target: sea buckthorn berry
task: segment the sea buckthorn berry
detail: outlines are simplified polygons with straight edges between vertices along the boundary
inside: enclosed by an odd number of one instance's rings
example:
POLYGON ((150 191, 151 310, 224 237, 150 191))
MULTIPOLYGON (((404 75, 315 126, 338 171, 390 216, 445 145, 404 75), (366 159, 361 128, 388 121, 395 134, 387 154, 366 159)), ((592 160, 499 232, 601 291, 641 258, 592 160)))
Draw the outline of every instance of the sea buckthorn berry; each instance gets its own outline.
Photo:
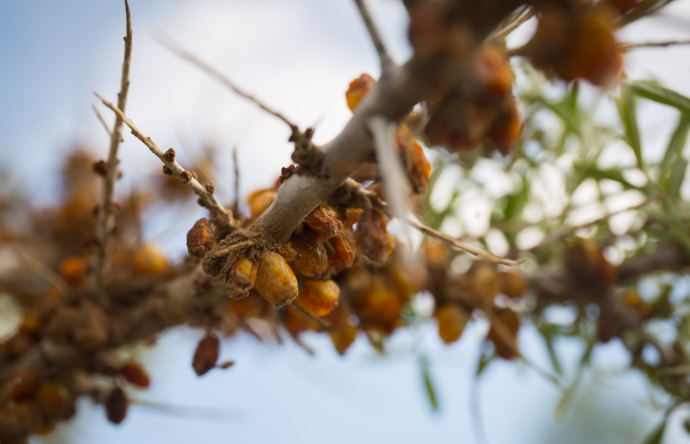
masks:
POLYGON ((193 227, 187 232, 187 246, 189 254, 194 257, 201 258, 209 251, 213 248, 214 242, 214 235, 212 227, 206 218, 203 218, 196 221, 193 227))
POLYGON ((595 285, 608 285, 615 281, 617 274, 617 269, 607 261, 598 245, 591 240, 580 238, 568 243, 565 254, 565 266, 568 273, 576 278, 595 285))
POLYGON ((528 284, 523 275, 518 272, 510 270, 511 271, 502 271, 498 273, 498 279, 500 292, 512 298, 518 298, 527 290, 528 284))
POLYGON ((137 362, 127 362, 120 370, 120 373, 125 380, 134 385, 141 388, 148 388, 150 384, 150 378, 147 372, 141 364, 137 362))
POLYGON ((249 291, 249 296, 241 299, 228 299, 228 311, 242 320, 244 320, 255 317, 259 317, 267 311, 267 300, 260 295, 255 289, 249 291))
POLYGON ((299 334, 305 331, 316 331, 320 329, 316 322, 294 307, 289 305, 286 309, 281 321, 288 332, 293 338, 297 338, 299 334))
POLYGON ((168 262, 166 258, 154 244, 143 244, 135 249, 132 260, 133 266, 137 273, 155 276, 164 273, 168 267, 168 262))
POLYGON ((346 97, 348 108, 353 112, 362 99, 372 90, 376 83, 376 81, 368 74, 364 73, 358 78, 351 82, 346 93, 346 97))
POLYGON ((69 285, 77 285, 86 272, 87 266, 85 258, 78 256, 65 259, 59 266, 59 273, 69 285))
POLYGON ((504 155, 509 154, 517 144, 522 133, 523 126, 515 100, 511 100, 505 110, 499 114, 489 130, 487 137, 495 144, 497 149, 504 155))
POLYGON ((511 360, 517 356, 515 346, 520 323, 517 313, 507 308, 503 308, 495 312, 496 317, 498 322, 502 323, 502 328, 511 338, 512 346, 506 342, 506 338, 498 332, 498 327, 492 325, 486 338, 494 343, 495 349, 495 354, 500 357, 507 360, 511 360))
POLYGON ((398 318, 401 309, 404 304, 400 297, 397 295, 394 287, 385 277, 378 275, 372 278, 368 288, 360 295, 359 300, 361 310, 358 312, 367 323, 381 327, 385 329, 393 325, 398 318))
POLYGON ((486 262, 479 261, 474 263, 470 271, 472 293, 481 307, 489 307, 493 305, 494 299, 500 290, 498 274, 495 270, 494 266, 486 262))
POLYGON ((303 222, 309 226, 316 234, 316 240, 322 242, 329 239, 343 231, 343 226, 337 216, 337 213, 330 208, 324 205, 319 205, 306 216, 303 222))
POLYGON ((258 261, 252 258, 245 258, 240 254, 226 276, 226 294, 232 299, 241 299, 246 298, 249 294, 249 290, 254 287, 258 271, 258 261))
POLYGON ((428 239, 423 244, 420 250, 421 255, 429 266, 434 267, 447 267, 450 260, 450 256, 446 244, 435 240, 428 239))
POLYGON ((15 384, 12 390, 12 396, 14 399, 19 401, 31 399, 36 393, 39 387, 40 383, 39 375, 32 369, 28 367, 24 367, 17 373, 13 379, 14 384, 15 384))
POLYGON ((622 300, 630 307, 643 319, 647 319, 651 317, 654 313, 654 307, 644 301, 641 297, 637 290, 630 288, 623 290, 622 296, 622 300))
POLYGON ((67 419, 75 414, 74 398, 67 388, 61 385, 53 383, 47 383, 40 386, 36 395, 36 399, 41 410, 49 419, 67 419))
POLYGON ((351 228, 355 224, 359 221, 364 210, 359 208, 347 208, 346 213, 346 219, 342 221, 344 225, 351 228))
POLYGON ((328 240, 328 245, 333 249, 329 253, 328 257, 330 266, 336 271, 351 267, 355 258, 355 253, 354 244, 349 231, 344 231, 328 240))
POLYGON ((314 240, 311 241, 305 237, 294 235, 291 241, 292 247, 299 253, 300 257, 291 262, 291 266, 301 275, 309 277, 318 277, 324 274, 329 269, 329 264, 327 251, 323 243, 314 240))
POLYGON ((106 414, 109 422, 116 424, 120 424, 125 419, 128 408, 129 402, 125 393, 120 387, 115 387, 109 394, 105 401, 106 414))
POLYGON ((258 271, 255 283, 255 287, 260 294, 278 308, 289 304, 298 296, 298 285, 297 280, 292 270, 281 255, 268 251, 263 254, 259 263, 258 271))
POLYGON ((198 376, 202 376, 215 367, 220 351, 220 342, 217 336, 213 334, 209 334, 200 340, 195 351, 192 365, 195 372, 198 376))
POLYGON ((340 289, 334 281, 330 280, 308 280, 298 296, 297 301, 306 311, 316 316, 324 316, 331 312, 338 303, 340 293, 340 289))
POLYGON ((470 314, 460 307, 455 304, 447 304, 437 309, 434 315, 438 321, 438 332, 439 336, 447 345, 457 341, 462 334, 466 325, 470 318, 470 314))
POLYGON ((246 258, 240 255, 231 269, 231 271, 237 271, 241 273, 249 279, 253 283, 256 279, 259 266, 258 261, 252 258, 246 258))
POLYGON ((412 186, 414 193, 421 194, 425 192, 428 184, 431 170, 431 165, 425 155, 422 147, 419 143, 413 136, 407 124, 404 123, 400 125, 396 134, 398 149, 406 167, 408 178, 412 186))
POLYGON ((392 239, 386 228, 387 224, 386 217, 383 213, 375 209, 366 210, 358 223, 355 233, 355 246, 359 252, 373 262, 383 264, 395 247, 392 239))
POLYGON ((332 312, 327 315, 324 319, 330 323, 331 327, 328 331, 330 337, 339 355, 343 356, 347 350, 356 339, 358 331, 357 325, 353 325, 352 320, 357 319, 354 315, 341 306, 337 306, 332 312))
POLYGON ((256 191, 251 194, 248 198, 250 212, 252 216, 256 216, 261 214, 266 211, 277 197, 277 190, 273 188, 256 191))
POLYGON ((490 95, 499 97, 509 95, 512 91, 513 75, 510 69, 506 55, 500 48, 495 45, 484 45, 479 49, 475 63, 475 68, 482 82, 486 87, 490 95))

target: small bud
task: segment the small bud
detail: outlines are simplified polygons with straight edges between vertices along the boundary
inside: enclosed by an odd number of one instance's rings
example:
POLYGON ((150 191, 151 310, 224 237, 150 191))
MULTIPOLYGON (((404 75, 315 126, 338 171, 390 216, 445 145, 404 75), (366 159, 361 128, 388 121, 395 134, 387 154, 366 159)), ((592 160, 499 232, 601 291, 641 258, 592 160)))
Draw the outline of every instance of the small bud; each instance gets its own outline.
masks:
POLYGON ((137 362, 128 362, 120 369, 120 373, 125 380, 134 385, 141 388, 145 388, 149 387, 150 383, 150 378, 148 374, 141 364, 137 362))
POLYGON ((128 401, 124 391, 119 387, 117 387, 111 391, 105 402, 105 406, 108 420, 115 424, 120 424, 124 419, 126 415, 128 406, 128 401))
POLYGON ((192 171, 190 172, 192 177, 196 180, 198 180, 198 174, 196 172, 192 171))
POLYGON ((218 337, 213 334, 210 334, 200 340, 195 351, 192 365, 195 372, 198 376, 202 376, 215 367, 217 361, 219 356, 220 344, 218 337))
POLYGON ((164 155, 165 159, 171 162, 175 161, 176 155, 175 149, 171 148, 170 149, 166 151, 164 155))
POLYGON ((190 182, 192 180, 193 176, 189 171, 183 171, 181 174, 181 179, 184 184, 186 184, 190 182))
POLYGON ((169 176, 173 175, 173 173, 171 169, 165 165, 163 165, 163 172, 164 174, 169 176))
POLYGON ((204 186, 207 192, 212 193, 214 193, 215 189, 215 184, 211 181, 207 181, 204 186))
POLYGON ((109 167, 108 163, 103 160, 99 160, 99 161, 93 163, 92 168, 93 171, 98 175, 102 177, 104 177, 108 174, 109 167))

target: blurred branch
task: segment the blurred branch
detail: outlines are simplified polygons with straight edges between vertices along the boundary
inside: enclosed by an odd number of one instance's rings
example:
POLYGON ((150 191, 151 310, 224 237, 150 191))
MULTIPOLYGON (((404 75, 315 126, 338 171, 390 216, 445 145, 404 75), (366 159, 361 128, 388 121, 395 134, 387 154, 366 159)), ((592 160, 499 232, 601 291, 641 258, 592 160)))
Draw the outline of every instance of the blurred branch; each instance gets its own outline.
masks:
POLYGON ((64 279, 58 274, 40 261, 30 256, 17 247, 16 250, 20 260, 28 269, 45 280, 56 288, 59 293, 63 295, 67 294, 69 290, 68 286, 64 279))
POLYGON ((659 47, 665 47, 677 45, 686 45, 690 44, 690 40, 674 40, 672 41, 653 42, 631 43, 623 43, 620 45, 623 51, 628 51, 634 49, 644 48, 659 47))
MULTIPOLYGON (((123 119, 117 114, 113 129, 110 133, 111 139, 107 163, 108 167, 102 184, 102 188, 100 208, 98 213, 97 228, 98 249, 96 255, 96 260, 94 274, 94 284, 96 296, 100 298, 106 298, 104 291, 105 283, 105 274, 108 267, 108 257, 112 233, 114 226, 114 212, 111 205, 113 198, 115 182, 118 177, 118 168, 119 164, 118 153, 119 145, 122 138, 122 127, 123 119)), ((126 16, 126 29, 124 59, 122 67, 121 88, 118 97, 118 103, 117 108, 124 113, 130 83, 129 77, 132 49, 132 33, 131 16, 128 1, 125 0, 126 16)))
POLYGON ((365 24, 380 59, 382 75, 390 71, 390 70, 395 64, 384 42, 380 32, 364 0, 355 0, 359 12, 365 24))
POLYGON ((490 41, 499 42, 506 38, 510 34, 523 24, 529 20, 537 14, 536 9, 530 8, 523 14, 511 23, 506 26, 492 35, 486 40, 490 41))

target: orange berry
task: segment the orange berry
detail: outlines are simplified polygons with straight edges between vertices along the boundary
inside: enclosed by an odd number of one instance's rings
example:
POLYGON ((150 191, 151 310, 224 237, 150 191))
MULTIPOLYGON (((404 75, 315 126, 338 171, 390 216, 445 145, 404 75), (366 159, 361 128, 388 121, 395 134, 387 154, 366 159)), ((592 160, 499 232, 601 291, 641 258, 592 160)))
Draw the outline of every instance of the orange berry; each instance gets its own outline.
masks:
POLYGON ((428 265, 434 267, 439 267, 443 268, 448 266, 450 259, 448 251, 448 247, 444 244, 438 241, 427 239, 422 245, 420 252, 428 265))
POLYGON ((287 306, 284 314, 281 320, 284 326, 291 336, 296 338, 299 333, 312 330, 315 331, 319 329, 319 327, 316 322, 294 307, 292 306, 287 306))
POLYGON ((136 386, 141 388, 145 388, 149 387, 150 383, 150 378, 148 374, 144 368, 140 363, 132 361, 127 363, 120 369, 120 373, 125 380, 136 386))
POLYGON ((215 367, 217 361, 219 356, 220 348, 220 343, 218 337, 212 333, 200 340, 194 353, 192 366, 195 372, 198 376, 202 376, 215 367))
POLYGON ((499 284, 498 275, 493 266, 486 262, 475 262, 470 270, 471 286, 473 295, 476 299, 478 304, 482 307, 492 307, 495 296, 499 293, 500 289, 499 284))
POLYGON ((359 221, 360 218, 364 211, 363 209, 357 208, 347 208, 346 213, 346 219, 342 223, 346 226, 351 228, 355 224, 359 221))
POLYGON ((67 419, 75 414, 74 398, 71 393, 64 386, 53 383, 46 383, 41 386, 36 394, 36 398, 40 408, 49 419, 67 419))
POLYGON ((329 269, 328 255, 325 246, 321 243, 316 241, 310 242, 305 237, 299 236, 293 236, 291 242, 291 246, 297 251, 300 257, 291 262, 292 267, 301 275, 309 277, 318 277, 324 274, 329 269))
POLYGON ((59 266, 59 273, 68 284, 75 285, 79 282, 84 275, 87 268, 87 263, 84 257, 76 256, 65 259, 59 266))
POLYGON ((518 142, 522 132, 523 126, 515 100, 511 100, 505 111, 499 115, 492 125, 487 135, 490 140, 494 143, 500 152, 504 155, 509 154, 518 142))
POLYGON ((154 244, 143 244, 135 249, 132 260, 133 266, 137 273, 155 276, 164 273, 168 267, 168 261, 154 244))
POLYGON ((209 251, 213 248, 214 242, 214 237, 212 228, 206 218, 203 218, 196 221, 193 227, 187 232, 187 246, 189 254, 194 257, 201 258, 209 251))
POLYGON ((292 270, 281 255, 268 251, 263 254, 259 263, 258 271, 255 283, 255 287, 260 294, 278 308, 289 304, 298 296, 298 285, 297 280, 292 270))
POLYGON ((277 196, 277 190, 273 188, 269 189, 265 189, 259 190, 253 193, 248 197, 248 201, 251 215, 253 216, 257 216, 261 214, 268 209, 273 202, 277 196))
POLYGON ((498 279, 500 292, 512 298, 518 298, 527 290, 528 284, 523 275, 515 271, 502 271, 498 273, 498 279))
POLYGON ((360 312, 363 321, 384 328, 392 326, 399 317, 400 310, 402 309, 403 303, 396 293, 395 289, 389 281, 382 276, 378 275, 373 277, 367 289, 358 297, 361 308, 360 312))
POLYGON ((340 289, 334 281, 330 280, 307 280, 303 289, 298 295, 297 302, 308 312, 316 316, 324 316, 331 312, 338 303, 340 293, 340 289))
POLYGON ((331 324, 331 328, 328 331, 330 337, 339 355, 344 355, 346 351, 355 340, 357 335, 358 330, 356 326, 350 324, 350 319, 351 313, 347 311, 341 306, 338 306, 324 318, 331 324))
POLYGON ((475 68, 481 80, 486 86, 490 95, 495 96, 504 96, 510 94, 512 90, 513 76, 509 66, 508 60, 504 52, 495 45, 483 45, 479 50, 475 62, 475 68))
POLYGON ((336 272, 342 269, 351 267, 355 258, 355 253, 354 244, 349 231, 344 231, 328 240, 328 244, 333 251, 329 251, 329 264, 336 272))
POLYGON ((109 421, 115 424, 120 424, 126 416, 129 402, 124 391, 120 387, 116 387, 109 394, 105 401, 106 414, 109 421))
POLYGON ((358 251, 374 263, 384 263, 393 250, 394 244, 392 239, 386 228, 387 223, 386 216, 380 211, 373 209, 366 210, 358 223, 355 234, 355 244, 358 251))
POLYGON ((447 344, 451 344, 459 339, 466 325, 470 318, 470 314, 460 307, 455 304, 447 304, 437 309, 434 315, 438 321, 438 333, 440 338, 447 344))
POLYGON ((346 93, 346 97, 348 108, 353 112, 362 99, 372 90, 376 83, 376 81, 368 74, 364 73, 359 78, 352 81, 346 93))
POLYGON ((236 271, 241 273, 249 279, 252 283, 255 282, 257 275, 259 266, 257 260, 252 258, 246 258, 241 255, 239 255, 230 271, 236 271))
MULTIPOLYGON (((501 322, 504 329, 512 339, 513 344, 515 344, 520 325, 520 322, 517 313, 507 308, 497 310, 495 314, 499 322, 501 322)), ((516 355, 514 348, 507 343, 503 335, 499 333, 495 326, 492 325, 486 338, 495 344, 495 354, 503 359, 510 360, 518 356, 516 355)))
POLYGON ((12 390, 12 397, 16 400, 27 400, 32 398, 36 393, 40 384, 40 379, 37 373, 32 368, 24 367, 17 373, 13 379, 14 384, 15 384, 12 390))
POLYGON ((337 218, 337 213, 330 208, 324 205, 319 205, 306 216, 303 222, 309 226, 316 234, 316 240, 321 242, 325 241, 342 232, 343 228, 342 222, 337 218))

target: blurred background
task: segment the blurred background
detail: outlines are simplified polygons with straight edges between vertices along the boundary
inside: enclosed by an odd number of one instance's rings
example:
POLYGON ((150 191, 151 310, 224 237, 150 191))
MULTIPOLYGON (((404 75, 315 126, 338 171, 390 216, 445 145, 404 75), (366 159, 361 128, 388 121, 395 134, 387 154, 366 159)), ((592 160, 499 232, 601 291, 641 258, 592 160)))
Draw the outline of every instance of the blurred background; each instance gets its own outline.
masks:
MULTIPOLYGON (((467 443, 642 443, 664 415, 650 399, 648 383, 640 373, 627 371, 629 355, 617 340, 594 348, 591 367, 580 376, 580 384, 565 397, 551 382, 521 363, 495 360, 477 380, 475 376, 482 340, 489 325, 477 320, 459 342, 447 347, 438 339, 433 322, 395 333, 387 356, 379 357, 363 337, 341 358, 325 336, 307 335, 303 340, 317 352, 311 357, 288 339, 284 344, 262 344, 243 332, 224 342, 221 358, 235 360, 235 367, 196 378, 191 367, 191 356, 201 333, 183 327, 166 333, 142 358, 152 376, 152 388, 136 397, 142 401, 119 427, 108 423, 101 407, 82 399, 75 419, 35 442, 70 443, 230 441, 260 443, 276 441, 310 443, 453 441, 467 443), (438 410, 430 405, 424 375, 430 380, 438 397, 438 410)), ((352 0, 130 0, 135 37, 127 115, 163 148, 174 147, 183 166, 211 156, 218 196, 227 203, 234 199, 232 149, 238 148, 240 205, 251 191, 272 185, 283 166, 290 164, 289 130, 283 123, 236 96, 163 47, 155 38, 164 33, 220 69, 239 84, 303 127, 317 124, 315 143, 325 143, 340 131, 351 115, 343 96, 349 82, 364 72, 378 77, 378 60, 352 0)), ((68 154, 78 148, 97 158, 106 158, 109 138, 93 111, 95 91, 113 102, 119 89, 125 21, 122 1, 5 0, 0 18, 0 85, 0 169, 4 186, 18 188, 39 207, 54 205, 61 197, 59 173, 68 154)), ((626 55, 626 75, 632 79, 654 78, 682 94, 690 95, 690 46, 636 50, 626 55)), ((185 256, 185 231, 205 212, 191 201, 145 214, 144 235, 174 260, 185 256)), ((678 0, 654 17, 635 23, 618 36, 622 42, 638 42, 690 38, 690 1, 678 0)), ((124 174, 115 194, 156 186, 161 180, 159 161, 126 130, 119 157, 124 174)), ((406 38, 407 14, 399 0, 369 0, 395 58, 402 62, 412 53, 406 38)), ((676 121, 674 111, 645 101, 639 109, 645 159, 658 158, 676 121)), ((442 228, 451 235, 482 235, 489 223, 485 200, 472 199, 456 207, 457 213, 442 228)), ((573 380, 586 345, 576 339, 560 339, 553 345, 563 364, 565 384, 573 380)), ((549 352, 535 329, 525 325, 519 336, 520 349, 533 363, 550 370, 549 352)), ((674 413, 663 443, 690 442, 682 424, 688 412, 674 413)), ((494 171, 486 166, 473 177, 475 188, 498 194, 484 178, 494 171)), ((528 23, 508 39, 511 47, 528 40, 534 24, 528 23)), ((466 179, 458 168, 447 168, 439 182, 452 185, 466 179)), ((629 161, 614 145, 603 158, 612 165, 629 161)), ((615 120, 615 107, 596 115, 603 122, 615 120)), ((578 217, 593 220, 601 209, 592 207, 578 217)), ((583 86, 583 95, 592 97, 609 94, 583 86)), ((431 202, 450 199, 441 186, 431 202)), ((621 209, 635 202, 635 197, 613 203, 621 209)), ((101 106, 99 110, 110 125, 114 116, 101 106)), ((558 85, 545 88, 556 96, 564 89, 558 85)), ((690 197, 690 188, 683 186, 682 195, 690 197)))

